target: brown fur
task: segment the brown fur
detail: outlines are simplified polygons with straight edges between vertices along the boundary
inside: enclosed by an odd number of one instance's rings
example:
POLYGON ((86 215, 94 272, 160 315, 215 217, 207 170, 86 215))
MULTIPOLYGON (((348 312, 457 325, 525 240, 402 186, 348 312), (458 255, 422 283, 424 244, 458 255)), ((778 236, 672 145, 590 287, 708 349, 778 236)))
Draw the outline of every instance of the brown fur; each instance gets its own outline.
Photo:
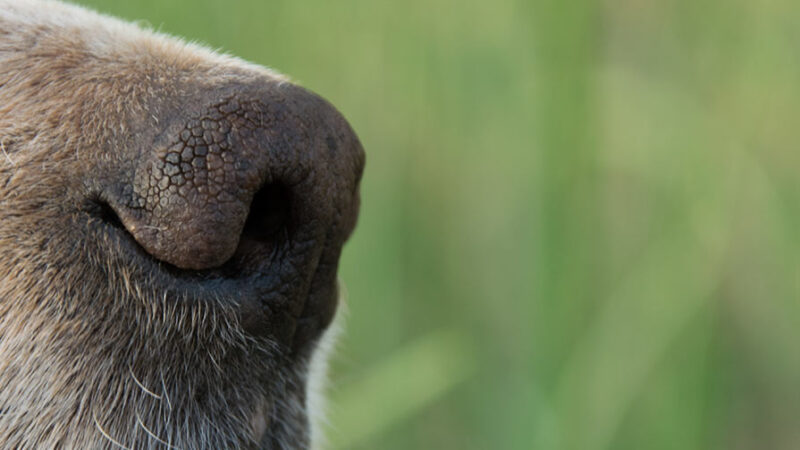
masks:
POLYGON ((307 369, 320 335, 331 320, 336 303, 336 268, 341 247, 355 225, 363 153, 354 134, 331 106, 271 71, 71 6, 53 2, 0 0, 0 448, 244 448, 289 449, 310 447, 306 391, 307 369), (212 180, 187 194, 174 189, 152 193, 153 180, 140 175, 164 157, 183 129, 218 105, 230 101, 250 105, 232 120, 231 142, 249 150, 237 150, 236 195, 222 220, 236 233, 245 226, 245 209, 261 185, 278 180, 291 186, 294 196, 307 198, 298 230, 291 243, 266 249, 227 238, 207 217, 216 213, 196 206, 218 185, 212 180), (116 211, 127 233, 114 228, 98 213, 97 204, 106 204, 116 211), (218 239, 206 247, 190 246, 218 239), (188 240, 185 229, 199 236, 188 240))

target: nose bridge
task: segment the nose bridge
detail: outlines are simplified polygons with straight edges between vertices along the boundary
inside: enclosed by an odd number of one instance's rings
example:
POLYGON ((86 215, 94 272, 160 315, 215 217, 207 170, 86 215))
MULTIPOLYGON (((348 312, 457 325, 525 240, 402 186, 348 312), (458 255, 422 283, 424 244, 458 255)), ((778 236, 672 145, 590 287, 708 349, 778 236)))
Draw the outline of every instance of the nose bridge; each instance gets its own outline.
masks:
POLYGON ((317 209, 300 208, 305 221, 315 220, 312 216, 322 216, 327 203, 323 197, 334 194, 335 187, 326 185, 333 177, 315 177, 318 165, 327 165, 318 156, 315 124, 298 119, 297 101, 290 97, 271 95, 253 99, 239 94, 224 98, 184 122, 167 130, 155 150, 142 156, 133 181, 131 207, 119 214, 122 221, 137 241, 154 257, 183 269, 204 269, 219 266, 229 259, 235 252, 255 194, 265 184, 278 183, 301 192, 292 200, 299 205, 312 204, 317 209))

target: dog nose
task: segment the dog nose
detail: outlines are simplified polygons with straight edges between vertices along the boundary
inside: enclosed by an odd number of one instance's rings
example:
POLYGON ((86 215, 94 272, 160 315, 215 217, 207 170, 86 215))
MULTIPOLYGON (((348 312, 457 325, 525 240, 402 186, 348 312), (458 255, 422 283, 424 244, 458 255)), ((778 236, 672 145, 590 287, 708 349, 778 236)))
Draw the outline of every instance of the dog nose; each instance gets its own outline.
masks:
POLYGON ((163 133, 156 137, 153 151, 144 152, 135 164, 133 180, 119 197, 125 200, 113 206, 123 225, 145 251, 155 258, 182 269, 199 270, 215 268, 229 260, 240 246, 289 238, 299 233, 311 239, 315 237, 344 241, 354 226, 358 208, 357 187, 363 166, 364 154, 358 139, 342 116, 325 100, 302 88, 286 83, 222 89, 212 94, 200 93, 201 102, 188 97, 185 103, 168 106, 174 109, 163 133))

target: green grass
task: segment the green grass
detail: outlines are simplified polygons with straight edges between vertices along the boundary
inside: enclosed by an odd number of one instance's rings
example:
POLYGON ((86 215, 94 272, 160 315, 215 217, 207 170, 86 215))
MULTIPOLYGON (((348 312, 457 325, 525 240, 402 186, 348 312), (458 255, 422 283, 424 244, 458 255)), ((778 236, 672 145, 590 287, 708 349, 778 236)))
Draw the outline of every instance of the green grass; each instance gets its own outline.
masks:
POLYGON ((278 69, 330 99, 350 120, 368 152, 360 225, 343 256, 341 275, 348 289, 347 332, 339 348, 332 377, 331 443, 341 449, 676 449, 800 449, 800 350, 800 126, 800 3, 788 0, 556 1, 355 0, 349 2, 92 0, 85 3, 278 69))

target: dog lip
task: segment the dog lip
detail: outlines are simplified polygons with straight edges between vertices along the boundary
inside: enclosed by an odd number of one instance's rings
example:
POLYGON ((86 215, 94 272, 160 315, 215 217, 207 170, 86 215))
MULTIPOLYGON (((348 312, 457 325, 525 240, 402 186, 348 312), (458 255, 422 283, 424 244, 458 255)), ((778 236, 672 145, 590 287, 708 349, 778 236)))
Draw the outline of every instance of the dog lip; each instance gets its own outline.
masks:
MULTIPOLYGON (((156 258, 146 251, 134 237, 109 202, 101 200, 90 200, 84 210, 90 221, 98 221, 103 234, 115 240, 121 247, 117 253, 125 254, 124 258, 135 258, 137 263, 144 267, 157 271, 166 278, 175 282, 191 285, 196 284, 215 284, 220 281, 229 282, 240 280, 249 280, 255 274, 260 274, 259 267, 255 267, 254 270, 238 270, 232 267, 235 263, 232 259, 217 267, 198 270, 180 268, 169 263, 156 258)), ((273 259, 276 248, 269 250, 269 256, 260 259, 273 259)))
MULTIPOLYGON (((272 271, 262 266, 243 274, 239 272, 236 277, 226 273, 227 264, 217 268, 197 271, 178 268, 156 259, 144 250, 127 230, 112 221, 98 220, 97 214, 86 212, 89 217, 89 226, 98 234, 97 238, 105 238, 107 246, 103 251, 112 253, 114 258, 128 266, 137 268, 135 279, 146 280, 148 287, 166 297, 178 302, 216 302, 222 307, 234 308, 239 315, 242 328, 251 337, 271 337, 288 348, 295 348, 295 332, 302 322, 314 319, 314 313, 306 310, 308 299, 314 294, 309 283, 304 283, 299 273, 289 277, 272 271), (293 286, 287 293, 283 286, 293 286)), ((309 280, 315 276, 319 268, 317 261, 309 270, 309 280)))

